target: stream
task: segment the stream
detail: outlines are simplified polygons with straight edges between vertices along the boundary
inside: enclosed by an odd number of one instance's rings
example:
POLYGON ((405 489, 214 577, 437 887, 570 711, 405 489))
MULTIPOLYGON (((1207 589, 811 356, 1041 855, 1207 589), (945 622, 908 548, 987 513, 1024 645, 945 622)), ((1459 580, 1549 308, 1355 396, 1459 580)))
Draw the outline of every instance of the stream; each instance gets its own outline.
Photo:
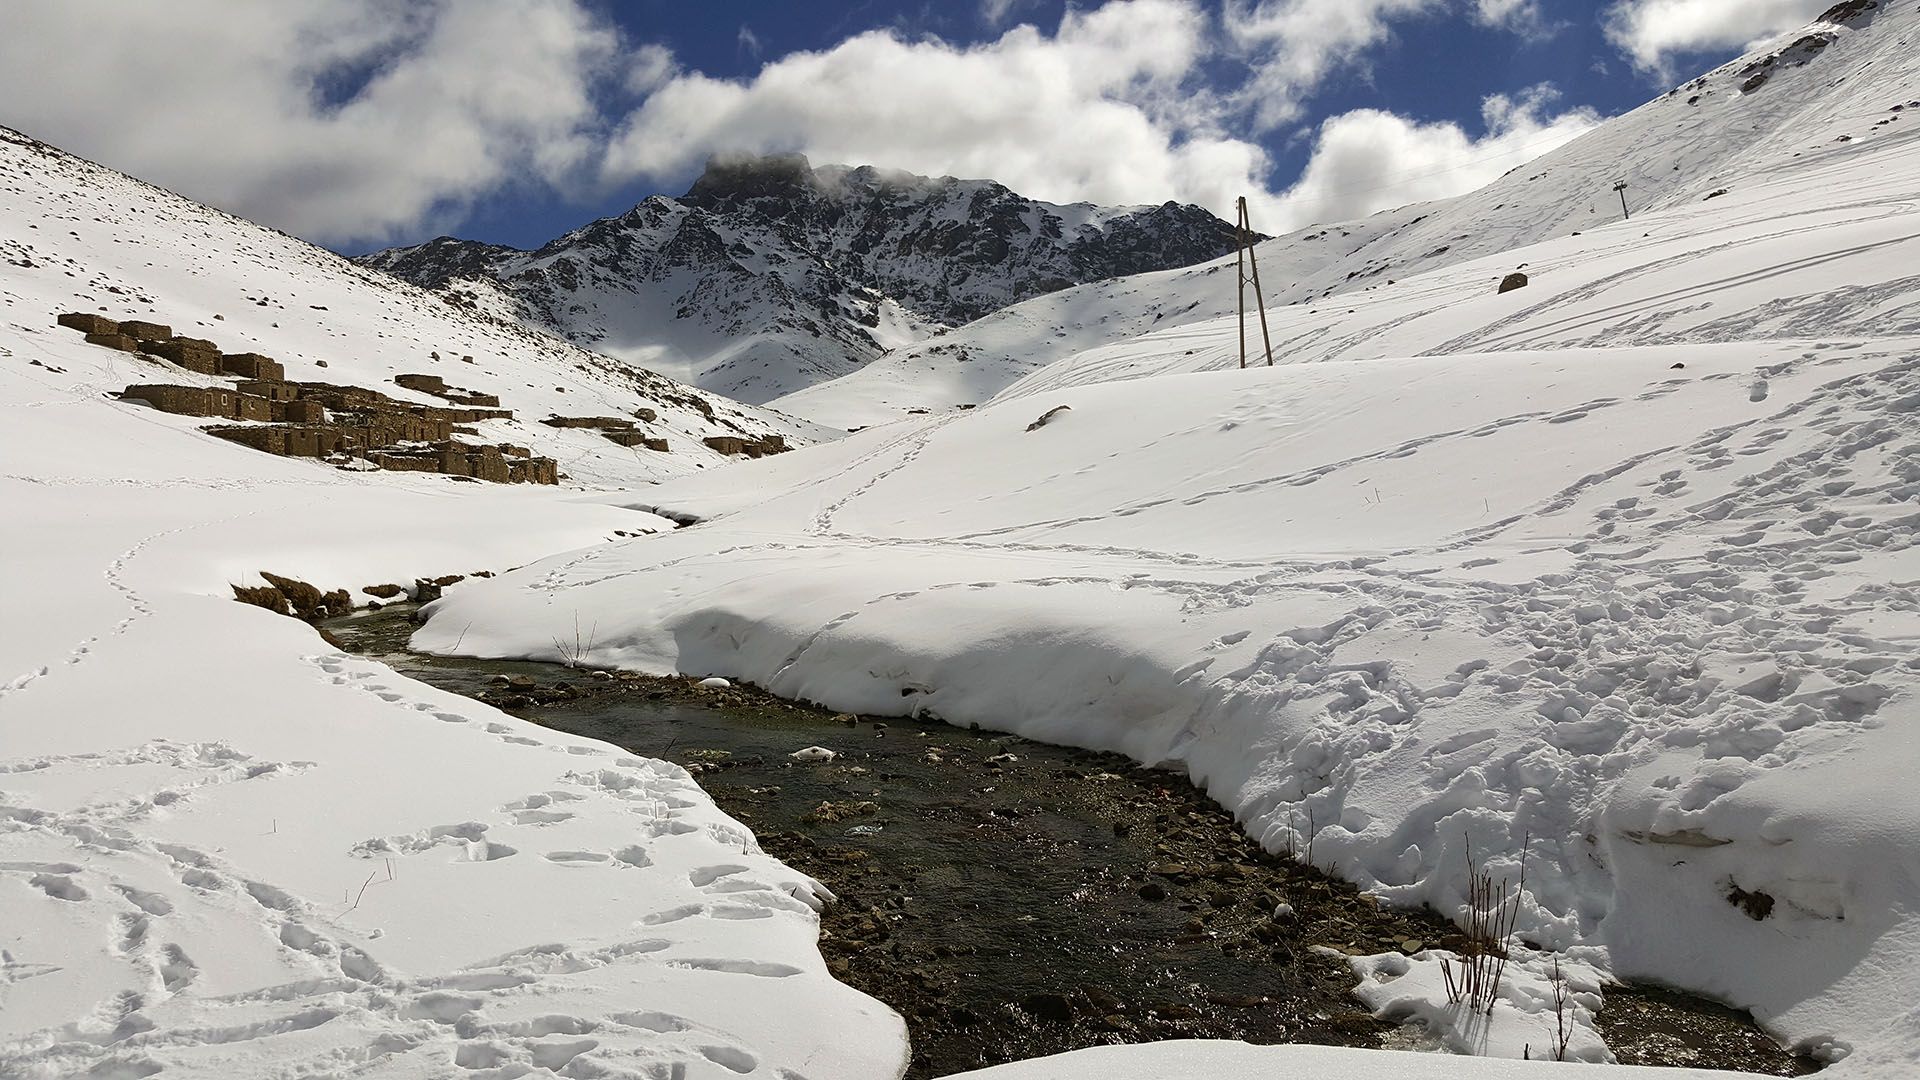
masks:
MULTIPOLYGON (((1460 945, 1460 931, 1432 911, 1385 909, 1352 886, 1253 843, 1227 812, 1177 773, 1144 769, 1126 759, 924 720, 853 717, 780 700, 749 687, 701 688, 690 678, 584 672, 547 664, 426 657, 407 650, 413 607, 402 604, 326 622, 322 629, 342 646, 432 685, 482 700, 541 725, 684 765, 723 809, 753 829, 767 852, 827 884, 841 899, 823 913, 819 945, 835 977, 885 1002, 906 1018, 914 1048, 907 1078, 927 1078, 1099 1044, 1190 1038, 1430 1049, 1424 1033, 1374 1019, 1350 994, 1355 981, 1344 962, 1315 946, 1353 955, 1460 945), (788 755, 816 743, 837 751, 830 763, 797 764, 788 755)), ((1676 990, 1610 987, 1599 1024, 1620 1062, 1734 1069, 1800 1076, 1816 1066, 1774 1044, 1745 1013, 1676 990)))

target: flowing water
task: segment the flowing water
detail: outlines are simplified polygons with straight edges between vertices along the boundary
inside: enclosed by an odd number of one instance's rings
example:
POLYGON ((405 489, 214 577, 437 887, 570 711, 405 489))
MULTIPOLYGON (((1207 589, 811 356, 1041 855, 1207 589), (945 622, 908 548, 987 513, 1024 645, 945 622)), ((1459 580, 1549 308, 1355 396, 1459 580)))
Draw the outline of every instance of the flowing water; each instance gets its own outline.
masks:
MULTIPOLYGON (((688 679, 598 675, 542 664, 433 658, 406 652, 410 610, 401 606, 329 622, 325 628, 342 644, 433 685, 491 702, 533 722, 687 766, 722 808, 754 829, 766 851, 826 883, 841 899, 822 915, 821 947, 836 977, 886 1002, 906 1018, 914 1045, 910 1078, 930 1077, 1102 1043, 1188 1038, 1423 1048, 1423 1036, 1372 1018, 1349 994, 1354 981, 1340 955, 1459 945, 1458 929, 1431 912, 1383 909, 1351 886, 1253 844, 1225 811, 1177 774, 1143 769, 1122 758, 924 721, 838 716, 745 689, 703 690, 688 679), (813 744, 836 751, 830 763, 796 763, 788 755, 813 744)), ((1609 991, 1601 1025, 1620 1059, 1638 1064, 1681 1064, 1796 1075, 1810 1068, 1758 1032, 1748 1016, 1686 994, 1624 989, 1609 991)))

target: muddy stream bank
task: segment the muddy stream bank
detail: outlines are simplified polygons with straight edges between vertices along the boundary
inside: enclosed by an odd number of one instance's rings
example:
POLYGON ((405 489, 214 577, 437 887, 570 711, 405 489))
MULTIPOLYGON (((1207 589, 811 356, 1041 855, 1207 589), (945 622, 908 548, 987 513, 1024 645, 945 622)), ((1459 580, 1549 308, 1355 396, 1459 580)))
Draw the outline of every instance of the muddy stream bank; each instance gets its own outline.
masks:
MULTIPOLYGON (((920 720, 839 716, 744 688, 700 689, 692 679, 598 674, 543 664, 426 657, 407 651, 411 608, 398 605, 325 623, 340 644, 430 684, 482 700, 541 725, 686 766, 723 809, 752 828, 767 851, 827 884, 841 899, 823 913, 820 946, 835 977, 889 1004, 907 1020, 914 1049, 908 1078, 926 1078, 1098 1044, 1188 1038, 1422 1048, 1422 1035, 1373 1018, 1349 993, 1356 982, 1343 961, 1314 947, 1359 954, 1459 945, 1459 930, 1433 912, 1385 909, 1349 885, 1257 847, 1223 809, 1177 774, 1141 769, 1127 759, 920 720), (835 750, 830 763, 796 763, 788 755, 811 744, 835 750)), ((1608 1043, 1623 1063, 1688 1065, 1797 1076, 1811 1069, 1755 1028, 1749 1016, 1703 999, 1662 989, 1609 989, 1600 1019, 1608 1043)))

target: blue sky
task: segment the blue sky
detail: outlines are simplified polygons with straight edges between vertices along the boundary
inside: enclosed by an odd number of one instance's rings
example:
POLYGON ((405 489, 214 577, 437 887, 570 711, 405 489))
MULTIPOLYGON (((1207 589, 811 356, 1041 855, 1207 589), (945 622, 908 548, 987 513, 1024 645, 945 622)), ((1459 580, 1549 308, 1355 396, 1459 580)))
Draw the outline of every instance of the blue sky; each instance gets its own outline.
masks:
POLYGON ((663 0, 290 0, 242 5, 206 0, 128 6, 109 0, 10 0, 0 41, 0 121, 184 194, 348 252, 451 234, 528 247, 656 193, 679 194, 711 153, 801 150, 815 159, 996 179, 1039 199, 1126 204, 1180 199, 1225 212, 1237 194, 1250 197, 1259 227, 1271 233, 1471 189, 1769 36, 1799 27, 1823 10, 1824 0, 1304 0, 828 0, 716 3, 663 0))
MULTIPOLYGON (((1456 122, 1476 137, 1487 132, 1480 105, 1485 96, 1550 83, 1560 91, 1562 105, 1590 107, 1605 117, 1633 109, 1669 85, 1658 73, 1637 69, 1603 34, 1600 4, 1545 0, 1540 9, 1553 27, 1551 34, 1521 35, 1476 24, 1455 11, 1437 10, 1395 22, 1392 36, 1368 51, 1364 63, 1345 67, 1320 87, 1301 121, 1257 140, 1274 158, 1269 180, 1278 189, 1295 181, 1311 156, 1313 142, 1302 136, 1327 117, 1362 108, 1380 109, 1423 122, 1456 122)), ((804 4, 769 2, 689 4, 667 0, 633 0, 599 5, 633 39, 666 44, 686 67, 720 78, 749 80, 768 62, 796 51, 823 51, 864 30, 889 30, 907 37, 934 36, 961 46, 997 39, 1010 25, 1027 22, 1052 31, 1069 5, 1062 0, 1032 0, 1019 4, 998 24, 988 22, 979 3, 936 3, 895 0, 811 0, 804 4)), ((618 186, 584 207, 559 198, 528 199, 522 192, 478 204, 458 235, 517 246, 537 245, 592 217, 616 215, 650 193, 680 194, 699 171, 684 169, 618 186)), ((1680 69, 1709 68, 1740 52, 1738 46, 1671 54, 1680 69)), ((1241 65, 1222 61, 1215 77, 1225 81, 1245 76, 1241 65)), ((1494 158, 1503 171, 1527 160, 1523 152, 1494 158)), ((851 164, 893 164, 863 160, 851 164)))

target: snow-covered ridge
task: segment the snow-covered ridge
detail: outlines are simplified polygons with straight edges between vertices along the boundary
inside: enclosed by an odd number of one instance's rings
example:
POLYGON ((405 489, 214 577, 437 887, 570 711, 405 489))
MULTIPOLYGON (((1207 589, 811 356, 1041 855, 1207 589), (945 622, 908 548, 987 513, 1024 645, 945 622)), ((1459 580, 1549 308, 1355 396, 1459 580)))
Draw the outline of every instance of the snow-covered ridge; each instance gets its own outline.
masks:
MULTIPOLYGON (((1314 227, 1267 241, 1257 249, 1269 307, 1343 305, 1391 282, 1621 221, 1622 206, 1612 184, 1624 180, 1630 213, 1705 204, 1816 154, 1850 145, 1898 139, 1917 121, 1906 103, 1920 97, 1919 43, 1910 6, 1842 5, 1812 26, 1691 80, 1465 197, 1389 210, 1359 221, 1314 227)), ((979 402, 1046 364, 1100 345, 1230 314, 1236 304, 1232 258, 1206 265, 1080 286, 1026 301, 938 337, 897 348, 856 373, 776 399, 777 407, 842 428, 894 420, 914 409, 942 410, 979 402)), ((1845 198, 1844 192, 1809 192, 1807 199, 1845 198)))
POLYGON ((885 350, 1025 299, 1080 283, 1204 261, 1232 248, 1231 228, 1199 207, 1176 205, 1114 209, 1082 204, 1063 206, 1027 199, 992 181, 926 177, 870 167, 812 166, 799 154, 714 161, 682 198, 650 197, 624 215, 590 223, 529 252, 444 237, 416 247, 375 252, 358 260, 425 286, 504 292, 518 317, 569 339, 742 400, 760 402, 854 370, 885 350))

